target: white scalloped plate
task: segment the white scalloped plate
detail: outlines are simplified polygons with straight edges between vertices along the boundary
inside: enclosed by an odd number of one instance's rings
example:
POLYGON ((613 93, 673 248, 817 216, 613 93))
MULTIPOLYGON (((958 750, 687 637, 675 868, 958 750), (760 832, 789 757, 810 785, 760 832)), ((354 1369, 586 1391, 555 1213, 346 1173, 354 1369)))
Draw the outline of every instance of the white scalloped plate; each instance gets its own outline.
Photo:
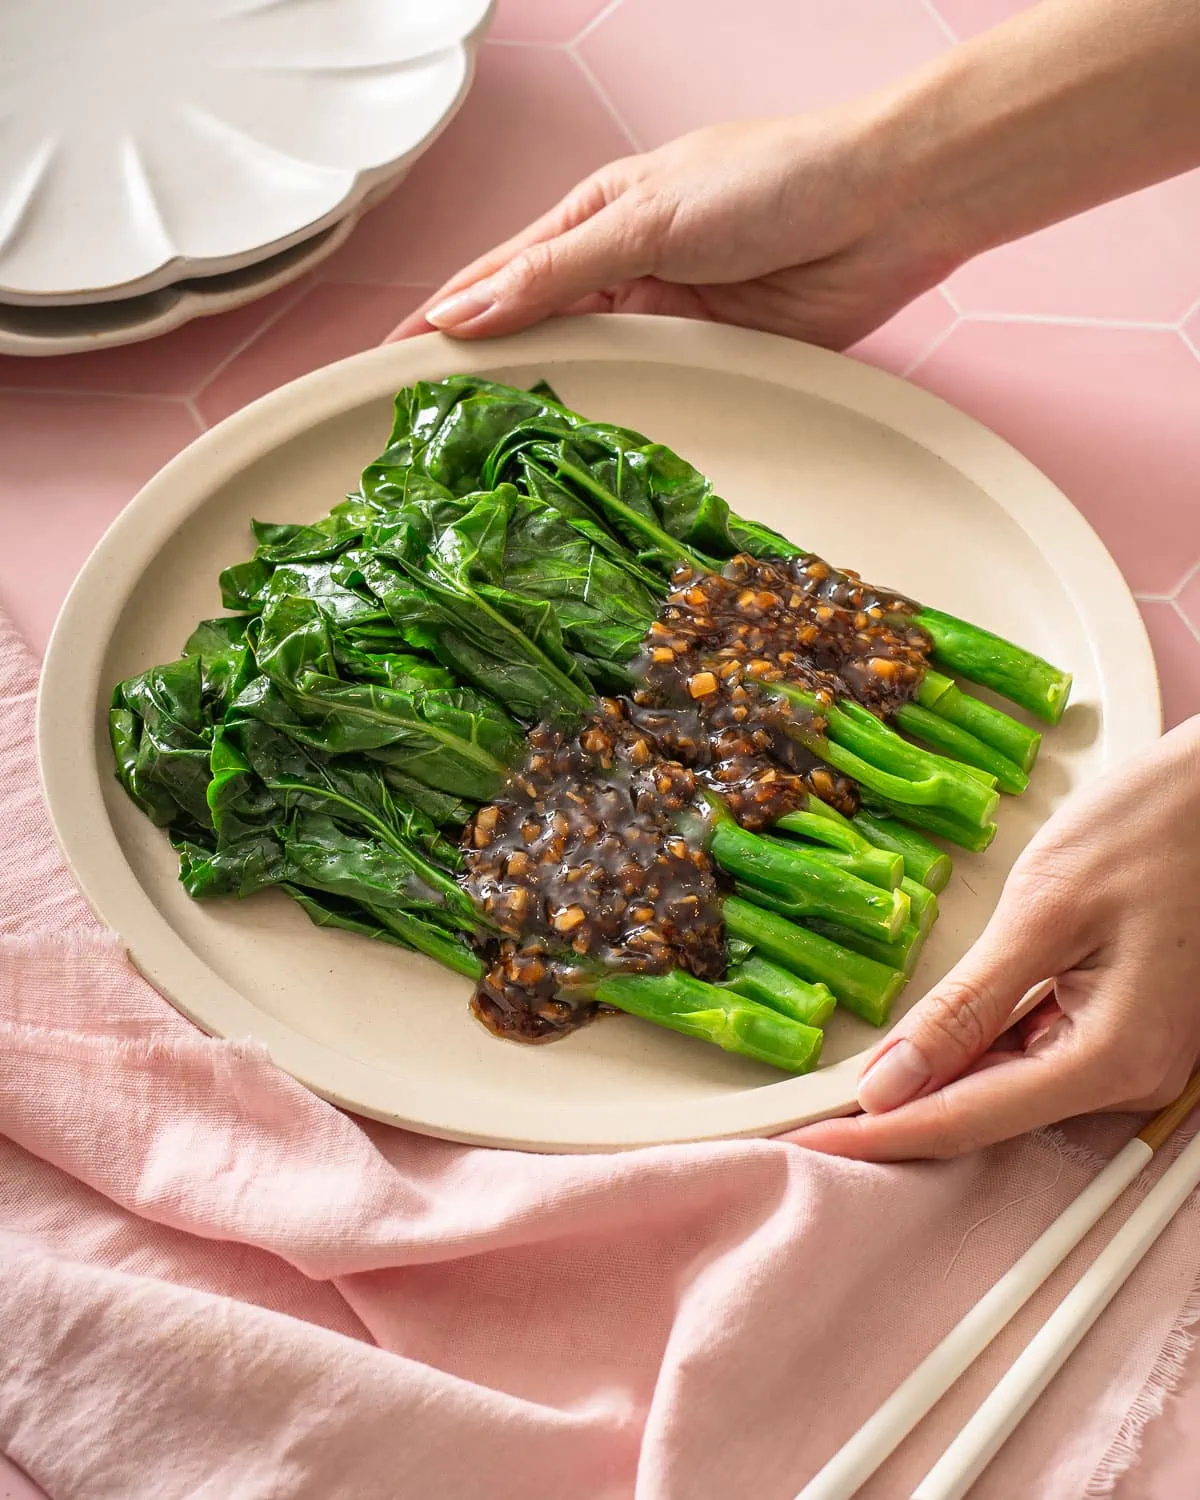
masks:
POLYGON ((313 237, 256 264, 218 276, 185 280, 126 300, 62 305, 13 305, 0 302, 0 353, 29 357, 44 357, 92 351, 142 342, 169 332, 196 318, 226 312, 256 300, 300 278, 333 253, 353 230, 359 216, 355 213, 313 237))
POLYGON ((495 0, 154 0, 102 0, 5 0, 0 85, 0 301, 38 305, 131 298, 186 278, 224 274, 285 251, 351 213, 371 190, 408 167, 452 116, 470 84, 475 49, 495 0))
POLYGON ((89 303, 18 305, 0 302, 0 353, 29 357, 44 357, 92 351, 142 342, 166 333, 200 317, 227 312, 257 300, 301 278, 333 254, 350 236, 362 215, 403 181, 407 168, 374 188, 347 216, 313 236, 262 261, 219 275, 184 280, 132 298, 89 303))
POLYGON ((494 1040, 468 1014, 468 985, 425 960, 346 934, 317 931, 288 899, 271 892, 244 902, 193 903, 182 893, 168 841, 132 805, 114 781, 104 715, 117 680, 175 656, 196 620, 219 609, 218 568, 249 553, 249 518, 312 520, 336 502, 385 443, 396 388, 469 369, 528 384, 545 375, 572 406, 652 433, 700 465, 735 506, 865 575, 1011 636, 1075 671, 1075 700, 1059 729, 1049 732, 1027 796, 1004 801, 998 838, 985 856, 961 855, 907 1003, 949 967, 983 928, 1013 857, 1068 791, 1152 741, 1160 724, 1154 661, 1137 609, 1114 563, 1084 519, 1041 473, 1000 439, 930 394, 846 357, 743 330, 658 318, 561 319, 526 335, 489 344, 454 344, 435 335, 370 351, 294 382, 226 420, 171 462, 123 512, 90 558, 66 602, 48 650, 39 706, 39 752, 51 813, 65 852, 97 914, 123 936, 139 968, 185 1015, 216 1036, 257 1038, 279 1064, 321 1095, 363 1114, 451 1139, 553 1151, 597 1150, 728 1135, 766 1135, 852 1107, 861 1054, 879 1035, 847 1014, 832 1018, 822 1068, 797 1079, 626 1017, 606 1019, 553 1045, 532 1048, 494 1040))

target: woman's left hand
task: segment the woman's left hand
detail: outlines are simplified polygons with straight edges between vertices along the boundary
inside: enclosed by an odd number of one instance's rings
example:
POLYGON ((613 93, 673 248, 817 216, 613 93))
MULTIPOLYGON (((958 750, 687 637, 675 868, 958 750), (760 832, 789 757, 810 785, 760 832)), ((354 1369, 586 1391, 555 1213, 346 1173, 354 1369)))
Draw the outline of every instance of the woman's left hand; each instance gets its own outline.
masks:
POLYGON ((795 1133, 798 1144, 822 1152, 878 1162, 958 1155, 1077 1114, 1105 1110, 1141 1110, 1159 1108, 1180 1093, 1200 1058, 1200 716, 1170 732, 1148 752, 1075 796, 1042 828, 1014 865, 995 914, 975 946, 901 1021, 872 1057, 858 1084, 859 1116, 822 1122, 795 1133), (1053 978, 1056 992, 1023 1022, 1004 1032, 1014 1009, 1033 988, 1053 978))

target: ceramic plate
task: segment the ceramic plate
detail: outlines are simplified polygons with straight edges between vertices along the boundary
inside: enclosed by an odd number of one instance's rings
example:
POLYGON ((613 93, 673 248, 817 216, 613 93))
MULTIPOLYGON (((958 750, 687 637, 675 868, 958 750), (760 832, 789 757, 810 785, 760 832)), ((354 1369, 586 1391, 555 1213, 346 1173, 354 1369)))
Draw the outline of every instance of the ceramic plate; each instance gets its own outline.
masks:
POLYGON ((0 353, 31 357, 43 357, 92 351, 141 342, 162 335, 197 318, 227 312, 254 301, 299 279, 334 253, 351 234, 363 213, 398 185, 407 172, 382 182, 348 215, 325 230, 262 261, 219 275, 187 279, 132 298, 92 303, 17 305, 0 302, 0 353))
POLYGON ((451 117, 470 83, 475 48, 495 0, 154 0, 103 0, 4 0, 4 58, 0 75, 0 302, 42 304, 131 298, 189 277, 221 274, 267 258, 314 234, 351 212, 371 189, 409 165, 451 117))
POLYGON ((357 216, 352 215, 318 235, 253 266, 221 275, 182 281, 136 297, 90 304, 18 306, 0 302, 0 353, 37 357, 86 352, 141 342, 166 333, 198 317, 230 311, 293 282, 332 254, 354 229, 357 216))
POLYGON ((104 719, 117 680, 177 655, 195 620, 219 611, 218 569, 250 553, 249 519, 314 520, 342 496, 385 443, 396 388, 468 369, 526 385, 544 375, 568 403, 597 418, 631 425, 676 448, 708 473, 734 506, 869 578, 1003 632, 1075 672, 1075 699, 1059 729, 1048 733, 1029 793, 1003 803, 999 837, 985 856, 958 855, 939 921, 905 1000, 913 1000, 963 952, 985 923, 1013 857, 1070 789, 1142 747, 1156 735, 1160 712, 1152 656, 1137 610, 1114 563, 1082 517, 1049 481, 1004 442, 928 393, 845 357, 742 330, 674 320, 608 317, 557 321, 522 337, 486 344, 455 344, 436 335, 376 349, 310 375, 256 402, 195 442, 144 488, 97 547, 68 598, 48 650, 39 711, 39 748, 51 813, 65 852, 97 914, 121 934, 140 969, 179 1009, 211 1034, 259 1039, 280 1065, 323 1096, 366 1115, 452 1139, 557 1151, 595 1150, 726 1135, 768 1134, 851 1107, 861 1054, 879 1034, 841 1013, 828 1028, 825 1064, 797 1079, 627 1017, 608 1018, 547 1047, 498 1042, 468 1014, 468 986, 423 959, 350 935, 317 931, 287 898, 271 892, 241 903, 192 903, 177 882, 174 854, 114 782, 104 719))

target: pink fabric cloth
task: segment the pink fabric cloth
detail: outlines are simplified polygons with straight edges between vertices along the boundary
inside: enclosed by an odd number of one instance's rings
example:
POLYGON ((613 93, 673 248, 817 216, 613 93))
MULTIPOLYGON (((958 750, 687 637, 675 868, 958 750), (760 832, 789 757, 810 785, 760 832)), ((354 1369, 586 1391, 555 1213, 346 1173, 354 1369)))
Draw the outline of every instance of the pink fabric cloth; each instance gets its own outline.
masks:
MULTIPOLYGON (((55 1500, 385 1500, 787 1500, 1081 1186, 1129 1122, 1088 1122, 1068 1137, 1048 1132, 958 1163, 884 1168, 818 1158, 782 1140, 657 1149, 607 1157, 545 1157, 458 1147, 358 1120, 316 1099, 279 1071, 252 1040, 210 1040, 179 1016, 131 968, 116 938, 96 925, 60 860, 42 809, 32 746, 35 665, 0 617, 0 1443, 55 1500)), ((1200 1251, 1195 1202, 1188 1205, 976 1491, 980 1500, 1072 1500, 1109 1493, 1187 1349, 1200 1251)), ((872 1500, 903 1497, 1098 1244, 1094 1238, 862 1494, 872 1500)))

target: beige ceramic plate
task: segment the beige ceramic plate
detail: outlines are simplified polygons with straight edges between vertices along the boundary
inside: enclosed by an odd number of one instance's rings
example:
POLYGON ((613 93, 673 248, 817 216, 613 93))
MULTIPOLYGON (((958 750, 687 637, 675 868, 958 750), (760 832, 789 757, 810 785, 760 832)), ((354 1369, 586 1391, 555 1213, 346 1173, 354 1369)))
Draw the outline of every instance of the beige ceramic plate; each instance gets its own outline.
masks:
POLYGON ((69 596, 48 651, 39 710, 39 748, 51 812, 65 852, 97 914, 123 936, 137 965, 175 1005, 209 1033, 261 1040, 279 1064, 321 1095, 369 1116, 459 1140, 555 1151, 595 1150, 720 1136, 773 1133, 851 1106, 860 1053, 878 1039, 866 1025, 840 1015, 829 1028, 824 1067, 796 1080, 626 1017, 608 1019, 553 1045, 529 1049, 495 1040, 468 1015, 466 985, 426 960, 346 934, 318 932, 285 897, 193 904, 176 882, 173 852, 114 783, 104 721, 110 690, 119 679, 176 655, 196 619, 218 611, 217 570, 250 552, 249 518, 312 520, 336 502, 385 443, 393 392, 407 382, 473 369, 526 385, 544 375, 571 405, 670 443, 708 473, 732 503, 841 564, 1015 638, 1075 672, 1075 704, 1048 739, 1028 795, 1004 802, 1000 835, 986 856, 961 855, 910 998, 941 975, 982 928, 1014 856, 1068 790, 1145 745, 1159 730, 1159 703, 1151 652, 1134 603, 1105 548, 1059 490, 1006 444, 931 395, 844 357, 749 332, 684 321, 602 318, 561 321, 508 341, 464 346, 433 336, 374 350, 313 374, 263 398, 196 441, 145 488, 99 544, 69 596))

